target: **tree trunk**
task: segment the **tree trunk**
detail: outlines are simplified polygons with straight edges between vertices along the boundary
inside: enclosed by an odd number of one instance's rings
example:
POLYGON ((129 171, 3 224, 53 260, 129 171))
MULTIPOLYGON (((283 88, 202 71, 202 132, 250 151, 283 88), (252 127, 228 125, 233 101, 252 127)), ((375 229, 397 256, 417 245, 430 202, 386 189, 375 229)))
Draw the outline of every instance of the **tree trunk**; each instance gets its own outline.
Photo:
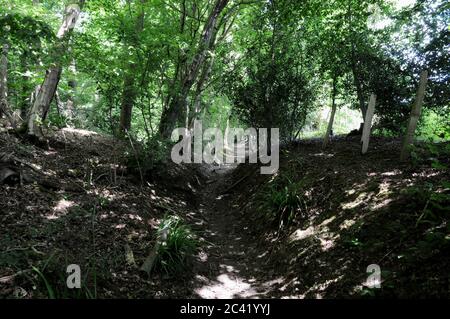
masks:
POLYGON ((188 127, 190 130, 193 126, 195 120, 198 119, 199 114, 203 111, 202 102, 202 93, 204 89, 204 84, 207 82, 212 70, 212 67, 214 63, 214 57, 211 57, 208 62, 204 64, 199 80, 197 81, 196 88, 194 95, 194 100, 192 108, 193 113, 189 121, 188 127))
POLYGON ((77 71, 76 67, 76 63, 73 59, 72 62, 69 68, 70 72, 71 73, 73 77, 72 77, 67 81, 69 89, 67 100, 64 112, 62 113, 65 115, 66 119, 66 123, 69 127, 73 126, 73 122, 75 118, 75 98, 77 85, 76 76, 77 71))
POLYGON ((8 106, 7 98, 8 98, 7 78, 8 72, 8 60, 7 56, 8 52, 8 45, 4 43, 2 50, 2 52, 0 62, 0 118, 3 117, 3 113, 6 113, 8 106))
POLYGON ((406 133, 404 139, 401 152, 400 160, 404 161, 410 157, 409 149, 410 145, 412 145, 417 124, 420 116, 426 88, 428 77, 428 72, 429 71, 425 70, 421 73, 419 85, 417 92, 415 101, 412 108, 411 114, 406 133))
POLYGON ((25 73, 28 69, 27 60, 28 62, 28 57, 30 54, 29 52, 26 48, 21 56, 20 55, 21 70, 23 74, 22 78, 22 82, 20 100, 20 115, 22 119, 26 119, 30 106, 30 99, 29 101, 30 92, 33 88, 30 84, 30 77, 25 73))
POLYGON ((362 148, 361 153, 364 154, 367 152, 368 148, 371 130, 371 126, 372 120, 374 114, 374 110, 376 101, 376 95, 372 94, 370 98, 369 104, 364 121, 364 126, 362 132, 362 139, 361 137, 362 144, 362 148))
POLYGON ((203 30, 202 36, 198 47, 197 52, 189 66, 188 70, 181 80, 181 88, 172 93, 167 109, 164 109, 161 118, 159 130, 160 135, 165 138, 170 138, 172 131, 179 120, 179 115, 183 113, 186 107, 187 102, 187 98, 192 87, 198 76, 199 72, 205 61, 207 53, 214 45, 216 30, 215 30, 218 18, 230 0, 216 0, 216 1, 203 30))
POLYGON ((41 121, 45 120, 48 114, 51 103, 53 99, 61 76, 62 68, 60 58, 61 55, 65 53, 64 41, 69 36, 75 25, 81 11, 81 8, 85 1, 81 0, 76 4, 70 4, 66 6, 62 24, 58 30, 57 37, 59 40, 55 48, 54 56, 55 62, 47 71, 43 82, 31 108, 28 119, 28 134, 37 136, 42 135, 39 129, 41 121))
POLYGON ((336 82, 336 78, 334 78, 333 81, 332 101, 332 109, 328 125, 326 133, 324 137, 323 146, 324 149, 327 145, 329 141, 332 130, 335 115, 337 107, 335 102, 337 90, 336 82))
MULTIPOLYGON (((55 101, 57 114, 60 116, 62 116, 62 114, 64 114, 63 108, 62 107, 60 98, 58 93, 56 90, 55 95, 55 101)), ((58 127, 61 128, 63 127, 58 127)))
POLYGON ((354 83, 356 90, 359 106, 362 114, 363 122, 366 117, 367 108, 365 104, 362 83, 359 72, 358 67, 357 55, 355 42, 357 37, 356 33, 354 32, 353 25, 353 19, 352 4, 350 0, 348 3, 348 12, 347 12, 349 20, 349 25, 351 36, 350 40, 351 50, 351 67, 354 83))
POLYGON ((359 76, 359 73, 357 67, 356 55, 354 51, 355 50, 352 46, 352 73, 356 90, 359 107, 361 111, 363 120, 366 118, 367 106, 366 108, 364 97, 361 80, 359 76))
POLYGON ((120 130, 120 134, 123 134, 129 131, 131 127, 132 114, 132 110, 136 96, 135 79, 135 75, 133 71, 136 69, 136 65, 134 63, 130 63, 129 68, 130 72, 125 75, 124 80, 122 96, 121 107, 120 120, 119 124, 120 130))
POLYGON ((175 127, 177 125, 179 112, 180 112, 184 109, 186 104, 187 96, 177 95, 171 98, 167 109, 164 109, 160 121, 159 132, 162 137, 169 139, 171 136, 172 131, 175 127))
POLYGON ((39 129, 41 121, 45 120, 49 110, 50 104, 52 101, 58 85, 60 79, 61 71, 61 67, 55 66, 47 70, 44 80, 43 84, 41 85, 33 103, 28 120, 28 134, 31 135, 40 136, 42 135, 39 129))
POLYGON ((10 124, 14 128, 16 128, 16 121, 9 107, 8 98, 8 56, 7 58, 9 46, 7 44, 3 44, 2 53, 0 64, 0 119, 3 113, 6 116, 10 124))
MULTIPOLYGON (((135 101, 137 95, 136 84, 136 78, 137 64, 134 62, 130 62, 127 67, 126 73, 124 77, 122 96, 121 105, 121 110, 119 126, 120 132, 118 133, 123 135, 130 130, 131 126, 132 115, 132 111, 135 101)), ((147 0, 141 0, 141 10, 137 18, 135 28, 135 32, 136 32, 134 41, 135 41, 134 45, 138 45, 139 41, 138 37, 142 32, 144 28, 144 22, 145 16, 143 6, 147 0)))

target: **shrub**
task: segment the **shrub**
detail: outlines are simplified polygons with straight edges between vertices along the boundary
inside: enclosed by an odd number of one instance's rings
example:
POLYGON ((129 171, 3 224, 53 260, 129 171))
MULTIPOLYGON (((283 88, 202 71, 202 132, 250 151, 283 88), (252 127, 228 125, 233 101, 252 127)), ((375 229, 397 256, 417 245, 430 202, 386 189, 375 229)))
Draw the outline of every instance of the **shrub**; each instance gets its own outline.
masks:
POLYGON ((125 155, 127 168, 133 173, 137 175, 141 175, 142 178, 147 178, 152 179, 154 171, 166 163, 170 156, 171 142, 154 136, 153 138, 143 145, 132 141, 133 145, 130 145, 130 148, 125 155))
POLYGON ((298 216, 303 217, 306 213, 306 203, 304 199, 304 184, 303 180, 293 183, 289 177, 281 177, 276 182, 269 184, 268 189, 265 193, 266 198, 264 207, 265 206, 267 210, 267 217, 272 221, 277 221, 279 225, 279 229, 281 229, 292 222, 298 216))
POLYGON ((178 274, 188 269, 190 258, 197 252, 198 242, 196 237, 190 228, 185 224, 181 218, 175 215, 171 215, 164 217, 159 226, 157 233, 162 242, 158 249, 155 264, 155 270, 165 273, 169 275, 178 274))

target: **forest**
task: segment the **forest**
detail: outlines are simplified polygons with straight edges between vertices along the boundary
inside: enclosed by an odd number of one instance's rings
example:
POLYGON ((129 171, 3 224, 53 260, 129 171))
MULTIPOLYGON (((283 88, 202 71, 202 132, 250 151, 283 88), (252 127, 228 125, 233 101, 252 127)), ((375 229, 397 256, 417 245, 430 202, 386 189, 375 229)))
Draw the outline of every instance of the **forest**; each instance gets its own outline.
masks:
MULTIPOLYGON (((0 299, 301 299, 450 298, 450 2, 439 0, 0 0, 0 299)), ((264 314, 264 306, 252 310, 264 314)))

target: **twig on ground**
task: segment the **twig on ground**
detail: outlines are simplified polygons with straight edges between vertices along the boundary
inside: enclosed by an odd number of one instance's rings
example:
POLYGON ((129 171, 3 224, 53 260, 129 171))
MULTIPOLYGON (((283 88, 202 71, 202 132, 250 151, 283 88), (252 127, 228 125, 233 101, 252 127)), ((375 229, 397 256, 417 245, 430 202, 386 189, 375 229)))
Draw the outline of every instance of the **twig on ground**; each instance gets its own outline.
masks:
POLYGON ((28 273, 32 271, 32 269, 25 269, 27 270, 22 270, 14 274, 8 276, 0 277, 0 282, 1 284, 5 284, 11 282, 15 277, 28 273))

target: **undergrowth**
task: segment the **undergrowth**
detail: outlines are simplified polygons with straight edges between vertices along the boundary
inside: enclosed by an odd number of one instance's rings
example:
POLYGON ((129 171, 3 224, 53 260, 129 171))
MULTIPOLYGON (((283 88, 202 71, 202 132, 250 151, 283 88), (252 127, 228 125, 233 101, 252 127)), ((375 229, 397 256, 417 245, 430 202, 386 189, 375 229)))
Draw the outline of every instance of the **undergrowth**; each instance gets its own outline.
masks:
POLYGON ((263 189, 261 199, 264 212, 264 216, 268 221, 277 223, 279 231, 283 229, 293 222, 297 218, 307 218, 307 199, 305 196, 305 180, 295 181, 293 177, 282 175, 273 181, 267 184, 264 190, 263 189))
POLYGON ((188 225, 179 217, 175 215, 166 215, 160 223, 157 233, 159 239, 160 238, 161 243, 158 249, 155 264, 155 270, 169 275, 176 275, 188 270, 192 256, 196 253, 198 246, 198 242, 195 235, 188 225))
POLYGON ((69 264, 68 260, 52 254, 48 259, 31 268, 32 272, 26 276, 28 281, 31 282, 39 298, 58 299, 97 299, 97 292, 98 278, 102 276, 96 272, 97 270, 94 264, 88 264, 81 268, 81 288, 68 288, 67 279, 70 274, 66 272, 69 264))

